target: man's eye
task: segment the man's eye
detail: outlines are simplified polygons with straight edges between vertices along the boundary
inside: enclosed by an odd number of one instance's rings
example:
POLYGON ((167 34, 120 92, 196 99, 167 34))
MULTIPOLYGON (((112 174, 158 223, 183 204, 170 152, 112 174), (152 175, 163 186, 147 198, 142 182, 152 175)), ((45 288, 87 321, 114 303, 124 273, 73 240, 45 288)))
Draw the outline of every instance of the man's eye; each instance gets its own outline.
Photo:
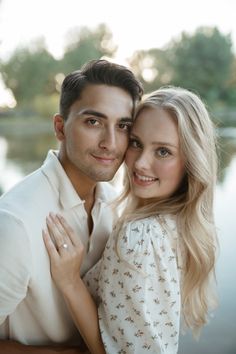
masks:
POLYGON ((130 139, 129 144, 130 147, 137 148, 141 148, 142 147, 139 141, 135 139, 130 139))
POLYGON ((94 125, 98 125, 99 123, 97 119, 88 119, 87 122, 89 125, 93 125, 94 127, 94 125))
POLYGON ((131 124, 129 123, 120 123, 119 126, 120 129, 129 131, 131 127, 131 124))

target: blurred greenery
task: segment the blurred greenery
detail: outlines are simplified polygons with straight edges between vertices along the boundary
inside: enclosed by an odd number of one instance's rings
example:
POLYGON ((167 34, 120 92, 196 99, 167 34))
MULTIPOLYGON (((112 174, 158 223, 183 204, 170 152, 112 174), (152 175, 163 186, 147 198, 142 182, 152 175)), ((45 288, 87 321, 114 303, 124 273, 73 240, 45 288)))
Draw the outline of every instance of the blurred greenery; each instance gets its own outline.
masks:
POLYGON ((30 115, 35 114, 42 117, 48 116, 48 114, 52 114, 58 110, 58 102, 60 87, 62 81, 65 75, 72 71, 79 69, 83 64, 89 60, 107 56, 112 57, 116 50, 116 46, 112 43, 112 35, 109 30, 104 24, 101 24, 93 31, 86 27, 72 29, 68 35, 67 45, 65 49, 64 56, 59 60, 56 59, 47 51, 45 42, 43 38, 38 39, 31 43, 30 47, 17 47, 8 60, 0 62, 0 69, 5 86, 11 90, 17 103, 17 110, 20 115, 30 115))
MULTIPOLYGON (((145 92, 152 91, 163 85, 179 85, 198 93, 205 101, 211 110, 215 112, 215 116, 221 126, 225 121, 225 117, 232 117, 232 125, 236 124, 235 114, 236 108, 236 58, 233 52, 231 34, 224 35, 215 27, 200 27, 192 35, 183 32, 179 38, 171 41, 165 48, 152 48, 148 50, 136 51, 128 61, 131 68, 144 85, 145 92), (224 113, 230 109, 234 113, 230 115, 224 113)), ((15 115, 48 117, 58 110, 58 101, 61 82, 66 74, 80 68, 87 60, 105 57, 114 57, 117 48, 113 41, 112 34, 105 24, 101 24, 93 30, 87 27, 73 28, 68 34, 67 42, 62 59, 55 59, 47 50, 44 39, 35 40, 29 47, 18 47, 7 60, 0 62, 0 68, 5 86, 11 90, 17 103, 16 108, 12 111, 15 115)), ((0 117, 5 114, 0 112, 0 117)))
POLYGON ((144 85, 145 91, 151 91, 163 85, 175 85, 184 87, 199 93, 204 100, 210 105, 219 108, 226 106, 236 106, 236 59, 233 53, 231 35, 222 35, 216 27, 210 28, 202 27, 197 29, 193 35, 182 33, 181 37, 177 40, 173 40, 163 49, 154 48, 146 51, 136 51, 130 60, 130 64, 137 76, 143 81, 144 85))

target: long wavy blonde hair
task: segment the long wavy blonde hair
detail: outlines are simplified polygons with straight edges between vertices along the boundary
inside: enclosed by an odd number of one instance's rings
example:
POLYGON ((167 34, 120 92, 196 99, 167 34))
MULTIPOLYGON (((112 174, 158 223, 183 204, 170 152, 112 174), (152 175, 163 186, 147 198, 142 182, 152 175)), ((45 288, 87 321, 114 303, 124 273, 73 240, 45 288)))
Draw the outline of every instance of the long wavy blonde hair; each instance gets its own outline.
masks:
POLYGON ((184 157, 186 174, 179 189, 171 196, 162 200, 156 200, 152 199, 148 205, 141 206, 138 199, 132 195, 128 178, 125 178, 126 183, 123 194, 119 199, 119 203, 126 200, 126 206, 122 214, 118 228, 119 231, 125 222, 146 217, 157 214, 176 214, 178 232, 184 241, 186 260, 183 279, 183 286, 181 290, 182 302, 182 311, 185 324, 197 335, 200 329, 207 321, 209 309, 214 302, 214 289, 212 282, 215 267, 217 239, 213 215, 213 198, 217 175, 217 163, 215 129, 204 104, 197 95, 185 89, 177 87, 164 87, 145 96, 137 108, 136 117, 143 108, 150 107, 160 107, 168 112, 178 123, 178 129, 181 151, 184 157))

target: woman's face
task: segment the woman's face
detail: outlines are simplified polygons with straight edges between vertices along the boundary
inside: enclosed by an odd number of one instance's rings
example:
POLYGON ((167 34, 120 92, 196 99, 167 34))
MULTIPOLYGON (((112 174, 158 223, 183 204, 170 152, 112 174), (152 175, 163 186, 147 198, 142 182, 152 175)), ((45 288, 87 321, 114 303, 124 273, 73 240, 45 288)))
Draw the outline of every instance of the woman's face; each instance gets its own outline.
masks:
POLYGON ((182 155, 180 149, 177 121, 166 111, 161 108, 149 108, 144 108, 139 112, 134 124, 131 132, 130 141, 125 160, 127 167, 131 183, 131 189, 134 195, 142 199, 156 198, 164 198, 173 194, 179 186, 185 173, 184 160, 182 155))

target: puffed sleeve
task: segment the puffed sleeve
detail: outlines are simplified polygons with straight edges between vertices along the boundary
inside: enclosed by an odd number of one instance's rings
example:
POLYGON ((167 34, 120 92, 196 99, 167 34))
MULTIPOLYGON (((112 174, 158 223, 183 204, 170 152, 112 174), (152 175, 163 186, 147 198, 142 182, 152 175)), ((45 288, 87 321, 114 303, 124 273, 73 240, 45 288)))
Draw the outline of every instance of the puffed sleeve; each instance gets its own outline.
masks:
POLYGON ((0 214, 0 324, 4 322, 5 318, 14 311, 14 310, 26 295, 27 289, 30 279, 32 261, 31 260, 31 254, 29 242, 26 231, 23 224, 17 218, 5 211, 1 211, 0 214))
POLYGON ((161 224, 155 217, 149 218, 135 221, 128 224, 118 239, 117 248, 119 250, 120 262, 120 268, 123 284, 123 288, 119 295, 116 293, 115 299, 118 299, 119 305, 117 312, 113 314, 113 320, 119 319, 119 334, 115 328, 112 332, 115 340, 120 341, 120 347, 127 353, 159 353, 172 354, 177 353, 178 345, 180 314, 180 286, 179 273, 176 254, 176 230, 175 223, 161 224))

